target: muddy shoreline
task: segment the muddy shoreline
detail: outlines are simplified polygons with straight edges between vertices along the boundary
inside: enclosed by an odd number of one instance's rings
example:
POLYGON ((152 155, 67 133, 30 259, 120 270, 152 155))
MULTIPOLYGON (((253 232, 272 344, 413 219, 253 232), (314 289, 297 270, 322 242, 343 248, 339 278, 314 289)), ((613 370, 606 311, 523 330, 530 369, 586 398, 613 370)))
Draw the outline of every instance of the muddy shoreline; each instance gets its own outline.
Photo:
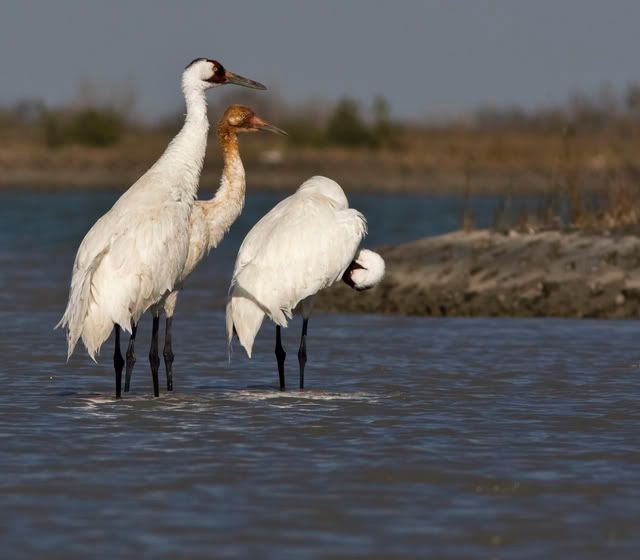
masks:
POLYGON ((528 234, 512 232, 504 233, 483 230, 471 232, 456 232, 440 236, 425 238, 403 245, 377 248, 387 262, 387 273, 381 284, 368 292, 357 293, 340 283, 317 297, 316 308, 325 311, 366 312, 437 316, 544 317, 627 319, 640 317, 640 239, 637 235, 554 231, 546 231, 528 234))

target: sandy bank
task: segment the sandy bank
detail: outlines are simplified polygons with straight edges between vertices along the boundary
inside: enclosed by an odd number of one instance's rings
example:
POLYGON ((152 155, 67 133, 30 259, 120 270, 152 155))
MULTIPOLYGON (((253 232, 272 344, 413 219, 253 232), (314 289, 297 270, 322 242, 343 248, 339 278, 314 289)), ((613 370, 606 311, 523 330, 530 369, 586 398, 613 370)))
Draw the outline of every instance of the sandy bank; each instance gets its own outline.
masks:
POLYGON ((613 235, 550 231, 527 234, 476 231, 471 233, 459 232, 422 239, 404 245, 378 248, 387 262, 387 274, 381 285, 368 292, 358 293, 341 284, 323 293, 317 300, 317 309, 445 316, 519 316, 524 317, 547 316, 586 318, 636 318, 640 316, 640 238, 632 235, 613 235))

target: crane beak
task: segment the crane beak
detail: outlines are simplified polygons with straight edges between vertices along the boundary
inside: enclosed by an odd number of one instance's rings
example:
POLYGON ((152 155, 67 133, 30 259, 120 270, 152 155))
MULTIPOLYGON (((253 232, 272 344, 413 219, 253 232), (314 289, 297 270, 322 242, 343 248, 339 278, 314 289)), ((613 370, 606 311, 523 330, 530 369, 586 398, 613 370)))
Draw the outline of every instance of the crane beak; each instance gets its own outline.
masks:
POLYGON ((289 135, 285 131, 265 121, 259 117, 253 116, 251 120, 251 125, 254 130, 258 130, 267 131, 282 135, 289 135))
POLYGON ((256 81, 245 78, 239 75, 233 73, 229 71, 225 71, 224 77, 225 79, 225 83, 228 83, 259 90, 267 90, 266 86, 256 81))

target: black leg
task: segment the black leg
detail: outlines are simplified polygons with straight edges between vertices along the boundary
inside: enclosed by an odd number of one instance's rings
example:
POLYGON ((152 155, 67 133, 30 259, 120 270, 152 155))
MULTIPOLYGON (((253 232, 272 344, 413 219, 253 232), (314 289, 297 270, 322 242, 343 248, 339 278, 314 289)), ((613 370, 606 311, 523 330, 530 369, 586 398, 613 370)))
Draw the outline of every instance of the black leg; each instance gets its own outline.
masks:
POLYGON ((173 375, 172 366, 174 359, 174 355, 172 351, 172 339, 171 335, 172 319, 173 318, 169 317, 166 319, 165 338, 163 353, 164 361, 166 370, 167 384, 167 391, 173 391, 173 375))
POLYGON ((300 345, 298 353, 298 357, 300 373, 300 389, 304 389, 304 370, 307 359, 306 346, 306 339, 307 333, 308 319, 303 319, 302 333, 300 345))
POLYGON ((275 352, 277 360, 278 366, 280 388, 281 392, 285 390, 284 361, 285 363, 286 353, 281 342, 281 327, 276 325, 276 343, 275 352))
POLYGON ((131 325, 132 331, 129 342, 126 354, 126 370, 124 392, 129 392, 130 388, 130 384, 133 368, 136 361, 135 351, 134 348, 137 331, 137 326, 132 320, 131 325))
POLYGON ((149 355, 149 360, 151 368, 153 384, 154 396, 159 398, 159 388, 158 373, 160 362, 158 351, 158 342, 159 320, 159 316, 153 316, 153 324, 151 344, 149 355))
POLYGON ((116 399, 121 399, 121 394, 122 372, 124 365, 124 360, 121 354, 120 345, 120 327, 117 323, 114 328, 115 336, 114 363, 115 373, 116 395, 116 399))

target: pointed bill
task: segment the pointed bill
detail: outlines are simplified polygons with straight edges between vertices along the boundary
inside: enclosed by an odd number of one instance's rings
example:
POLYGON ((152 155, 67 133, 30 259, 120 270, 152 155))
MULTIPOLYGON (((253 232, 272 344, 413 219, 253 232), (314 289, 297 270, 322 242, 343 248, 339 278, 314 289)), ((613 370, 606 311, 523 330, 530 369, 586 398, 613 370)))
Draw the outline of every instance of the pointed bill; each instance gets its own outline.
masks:
POLYGON ((266 86, 258 82, 241 76, 237 74, 233 73, 229 71, 225 71, 225 82, 228 83, 259 90, 267 90, 266 86))
POLYGON ((269 131, 277 134, 284 135, 288 135, 287 132, 269 123, 257 116, 252 116, 251 123, 252 127, 258 130, 269 131))

